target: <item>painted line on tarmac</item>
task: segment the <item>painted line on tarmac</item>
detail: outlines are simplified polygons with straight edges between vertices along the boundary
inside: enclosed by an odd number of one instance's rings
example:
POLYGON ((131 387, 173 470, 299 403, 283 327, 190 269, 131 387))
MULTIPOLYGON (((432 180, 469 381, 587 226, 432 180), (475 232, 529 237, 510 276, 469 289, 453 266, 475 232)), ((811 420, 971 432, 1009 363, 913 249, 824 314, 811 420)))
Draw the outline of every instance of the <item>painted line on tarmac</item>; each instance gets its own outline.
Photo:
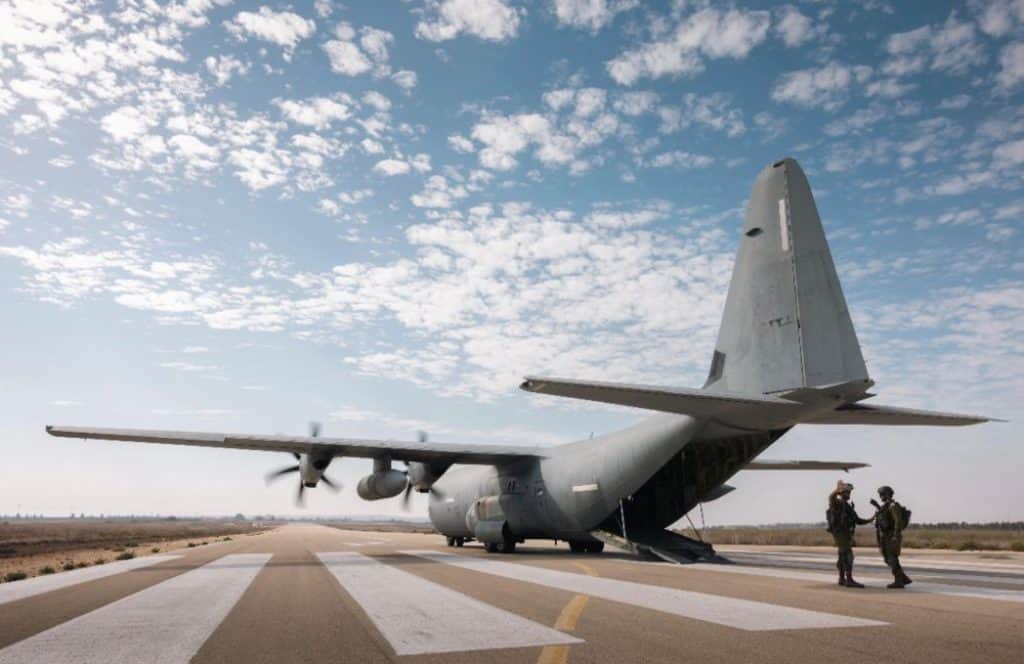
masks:
POLYGON ((594 577, 544 568, 427 550, 415 550, 402 553, 470 570, 600 598, 702 621, 750 631, 878 626, 888 624, 878 621, 826 613, 767 603, 599 577, 594 577))
MULTIPOLYGON (((1009 576, 995 576, 981 572, 931 571, 931 568, 914 564, 901 558, 904 568, 915 574, 915 576, 964 582, 968 584, 981 582, 986 583, 1013 585, 1024 585, 1024 578, 1009 576)), ((819 571, 819 568, 807 563, 803 563, 776 558, 762 558, 745 556, 731 558, 737 563, 748 566, 762 566, 778 569, 785 569, 819 571)), ((856 568, 877 574, 882 573, 886 574, 890 571, 887 566, 869 561, 865 562, 858 557, 856 563, 856 568)), ((813 562, 824 567, 834 567, 835 563, 834 559, 813 562)))
POLYGON ((44 576, 40 576, 16 582, 6 583, 0 586, 0 604, 6 603, 50 592, 71 586, 180 558, 180 555, 155 555, 108 563, 44 576))
POLYGON ((0 664, 108 664, 112 662, 131 662, 137 664, 185 664, 191 659, 228 614, 272 554, 231 554, 155 585, 0 650, 0 664))
MULTIPOLYGON (((554 625, 555 629, 566 631, 574 630, 589 600, 589 596, 584 594, 577 594, 572 597, 560 613, 554 625)), ((570 646, 566 645, 545 646, 538 657, 537 664, 565 664, 569 657, 570 646)), ((598 576, 597 572, 589 565, 579 562, 575 562, 576 566, 582 569, 584 573, 593 576, 598 576)))
MULTIPOLYGON (((910 592, 920 592, 1012 602, 1024 602, 1024 591, 971 586, 964 586, 917 581, 903 590, 910 592)), ((707 571, 813 581, 834 584, 836 579, 834 575, 808 571, 738 565, 723 565, 704 563, 696 563, 681 569, 697 569, 707 571)), ((881 579, 879 585, 884 585, 890 579, 881 579)), ((862 583, 867 579, 861 578, 862 583)))
POLYGON ((577 643, 581 640, 504 610, 500 609, 357 552, 321 552, 316 555, 344 589, 361 607, 398 656, 577 643))
MULTIPOLYGON (((911 556, 901 556, 901 562, 916 566, 957 571, 972 571, 987 572, 1024 573, 1024 564, 983 562, 974 560, 959 561, 947 559, 911 556)), ((835 561, 835 554, 817 554, 755 551, 749 550, 723 550, 721 554, 727 557, 732 555, 798 562, 821 562, 826 563, 835 561)), ((860 554, 864 560, 877 564, 884 565, 883 559, 878 555, 860 554)))

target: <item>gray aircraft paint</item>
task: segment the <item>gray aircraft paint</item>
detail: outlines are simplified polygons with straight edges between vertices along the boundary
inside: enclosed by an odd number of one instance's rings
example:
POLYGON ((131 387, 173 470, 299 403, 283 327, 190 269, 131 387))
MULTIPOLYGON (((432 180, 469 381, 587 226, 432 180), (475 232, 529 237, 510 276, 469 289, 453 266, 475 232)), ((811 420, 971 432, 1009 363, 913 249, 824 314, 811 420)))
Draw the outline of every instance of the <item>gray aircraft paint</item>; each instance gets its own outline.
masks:
MULTIPOLYGON (((621 537, 659 531, 702 502, 723 495, 726 481, 745 467, 793 426, 802 423, 935 425, 960 426, 985 422, 990 418, 862 404, 871 385, 809 184, 795 160, 784 159, 763 169, 754 183, 708 379, 703 389, 668 388, 527 376, 523 390, 649 409, 660 413, 622 431, 551 448, 362 440, 322 437, 278 436, 47 426, 47 432, 57 436, 291 452, 328 461, 335 456, 371 457, 382 468, 392 459, 410 463, 406 486, 431 493, 428 514, 439 531, 450 537, 472 537, 488 543, 508 543, 533 537, 593 541, 592 531, 601 530, 621 537)), ((764 469, 844 469, 848 462, 778 462, 760 466, 764 469)))

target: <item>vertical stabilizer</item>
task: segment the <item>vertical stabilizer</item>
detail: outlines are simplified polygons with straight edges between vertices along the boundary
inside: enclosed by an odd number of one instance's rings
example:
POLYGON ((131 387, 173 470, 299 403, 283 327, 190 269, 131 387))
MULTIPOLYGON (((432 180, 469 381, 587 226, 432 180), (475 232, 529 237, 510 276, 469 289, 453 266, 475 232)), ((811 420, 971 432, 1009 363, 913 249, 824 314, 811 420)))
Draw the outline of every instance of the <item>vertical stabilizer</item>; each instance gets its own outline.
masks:
POLYGON ((753 187, 707 386, 710 390, 749 393, 768 393, 868 379, 867 372, 807 178, 795 160, 787 158, 763 169, 753 187))

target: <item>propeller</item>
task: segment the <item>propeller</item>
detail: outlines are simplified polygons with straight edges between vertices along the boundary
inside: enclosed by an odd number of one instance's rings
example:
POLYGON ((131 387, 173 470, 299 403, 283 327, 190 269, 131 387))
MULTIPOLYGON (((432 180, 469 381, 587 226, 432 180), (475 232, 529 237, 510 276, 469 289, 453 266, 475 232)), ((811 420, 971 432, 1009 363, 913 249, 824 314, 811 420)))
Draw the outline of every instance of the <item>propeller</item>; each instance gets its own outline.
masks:
MULTIPOLYGON (((287 474, 300 472, 302 467, 302 456, 298 453, 292 452, 292 455, 299 463, 278 469, 269 473, 264 477, 267 484, 287 474)), ((321 473, 320 481, 330 489, 335 492, 340 491, 344 486, 331 480, 325 475, 321 473)), ((304 493, 306 487, 300 475, 296 497, 296 505, 303 506, 304 502, 304 493)), ((310 437, 315 438, 319 437, 321 430, 321 424, 318 422, 311 422, 309 427, 310 437)))
MULTIPOLYGON (((408 512, 410 509, 410 498, 413 487, 412 482, 408 480, 409 470, 409 463, 405 461, 407 481, 405 489, 402 495, 401 504, 401 510, 408 512)), ((417 439, 419 443, 424 443, 428 442, 428 435, 426 431, 421 430, 417 432, 417 439)), ((427 492, 437 497, 443 497, 442 493, 431 485, 427 492)))

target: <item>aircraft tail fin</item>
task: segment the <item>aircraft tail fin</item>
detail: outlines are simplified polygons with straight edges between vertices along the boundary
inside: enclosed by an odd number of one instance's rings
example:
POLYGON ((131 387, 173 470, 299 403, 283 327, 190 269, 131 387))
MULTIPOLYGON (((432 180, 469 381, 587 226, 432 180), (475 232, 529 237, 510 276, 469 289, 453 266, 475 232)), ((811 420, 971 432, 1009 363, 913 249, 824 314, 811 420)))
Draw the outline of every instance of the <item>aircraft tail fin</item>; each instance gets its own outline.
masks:
POLYGON ((817 386, 870 381, 808 181, 796 161, 788 157, 765 168, 755 180, 706 388, 716 392, 770 394, 817 386))

